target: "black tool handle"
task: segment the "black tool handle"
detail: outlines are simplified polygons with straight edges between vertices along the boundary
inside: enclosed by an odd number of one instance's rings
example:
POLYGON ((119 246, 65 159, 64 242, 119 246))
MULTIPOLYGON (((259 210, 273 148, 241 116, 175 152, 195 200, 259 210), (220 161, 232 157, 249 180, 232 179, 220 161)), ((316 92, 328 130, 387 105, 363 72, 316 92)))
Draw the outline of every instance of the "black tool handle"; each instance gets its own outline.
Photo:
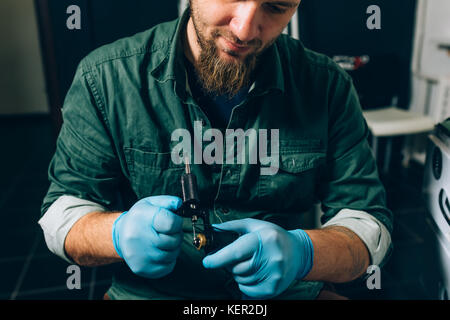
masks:
POLYGON ((212 254, 230 244, 239 238, 239 233, 232 231, 225 230, 221 230, 216 228, 212 228, 209 232, 207 245, 205 247, 205 254, 212 254))
POLYGON ((181 217, 191 218, 196 215, 197 215, 200 208, 200 201, 198 191, 196 178, 194 174, 190 173, 183 173, 181 176, 181 187, 182 191, 183 203, 179 209, 174 212, 181 217))
POLYGON ((200 202, 197 185, 197 181, 195 176, 191 173, 184 173, 181 177, 181 183, 183 199, 183 202, 190 203, 194 202, 195 203, 200 203, 200 202))

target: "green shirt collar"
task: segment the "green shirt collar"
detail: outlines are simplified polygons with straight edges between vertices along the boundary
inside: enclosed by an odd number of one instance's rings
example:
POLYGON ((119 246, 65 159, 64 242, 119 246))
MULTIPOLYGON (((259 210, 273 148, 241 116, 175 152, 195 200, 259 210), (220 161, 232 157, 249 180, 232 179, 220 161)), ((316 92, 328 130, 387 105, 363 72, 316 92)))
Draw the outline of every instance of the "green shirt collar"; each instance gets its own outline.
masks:
POLYGON ((250 91, 254 91, 255 94, 263 94, 273 89, 278 90, 284 93, 285 84, 283 70, 282 66, 279 52, 278 47, 278 42, 276 42, 268 48, 263 54, 260 58, 259 64, 257 72, 255 76, 255 81, 250 90, 250 91))

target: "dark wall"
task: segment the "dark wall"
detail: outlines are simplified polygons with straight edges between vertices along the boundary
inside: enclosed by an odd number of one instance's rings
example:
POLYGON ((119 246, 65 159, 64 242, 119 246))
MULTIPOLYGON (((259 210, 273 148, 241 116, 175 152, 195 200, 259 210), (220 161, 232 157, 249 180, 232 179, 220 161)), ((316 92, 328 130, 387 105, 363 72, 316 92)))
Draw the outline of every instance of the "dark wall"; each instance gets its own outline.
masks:
POLYGON ((129 36, 152 27, 158 23, 175 19, 178 15, 178 0, 172 0, 160 1, 150 0, 34 0, 39 24, 44 63, 46 72, 47 88, 53 117, 57 127, 61 124, 60 108, 63 104, 64 98, 72 82, 76 67, 83 57, 93 50, 100 46, 123 37, 129 36), (65 23, 71 14, 65 13, 70 5, 78 5, 81 10, 81 30, 69 30, 65 23))
POLYGON ((300 35, 305 46, 315 51, 327 54, 331 57, 335 55, 349 55, 353 56, 370 55, 371 61, 363 68, 354 72, 349 72, 353 78, 360 97, 363 108, 367 109, 389 105, 393 96, 397 95, 399 99, 398 106, 407 109, 410 97, 411 60, 413 47, 413 40, 416 0, 302 0, 299 13, 300 35), (365 12, 370 5, 378 5, 381 10, 381 30, 370 30, 365 26, 369 15, 365 12))

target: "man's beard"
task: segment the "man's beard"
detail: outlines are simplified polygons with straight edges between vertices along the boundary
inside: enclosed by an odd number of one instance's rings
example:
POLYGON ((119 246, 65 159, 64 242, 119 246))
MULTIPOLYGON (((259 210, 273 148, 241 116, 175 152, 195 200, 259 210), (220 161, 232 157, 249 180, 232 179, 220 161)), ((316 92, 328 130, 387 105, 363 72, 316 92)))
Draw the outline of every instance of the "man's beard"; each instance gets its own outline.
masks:
MULTIPOLYGON (((234 96, 243 88, 249 86, 252 79, 253 72, 256 67, 259 54, 258 49, 261 48, 261 40, 252 41, 251 46, 255 47, 255 51, 248 54, 243 60, 237 59, 230 59, 227 61, 221 58, 215 41, 220 36, 224 36, 216 29, 209 40, 201 32, 191 9, 191 15, 194 27, 197 37, 197 41, 201 49, 200 57, 195 63, 197 74, 203 88, 208 93, 214 95, 226 95, 230 98, 234 96)), ((238 44, 243 43, 231 35, 227 35, 225 38, 238 44)), ((228 55, 238 57, 232 50, 227 52, 228 55)))

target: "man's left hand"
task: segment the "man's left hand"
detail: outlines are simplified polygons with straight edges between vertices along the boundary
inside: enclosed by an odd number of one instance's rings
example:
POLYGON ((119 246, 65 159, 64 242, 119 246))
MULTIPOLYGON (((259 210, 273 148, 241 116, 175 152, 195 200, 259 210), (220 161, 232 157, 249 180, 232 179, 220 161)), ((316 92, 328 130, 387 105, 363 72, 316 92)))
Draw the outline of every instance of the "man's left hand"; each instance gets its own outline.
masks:
POLYGON ((265 299, 274 297, 285 291, 295 279, 303 279, 311 270, 313 262, 313 247, 312 242, 307 233, 300 229, 288 231, 271 222, 247 218, 249 219, 235 220, 213 226, 218 229, 238 232, 241 236, 237 240, 213 254, 203 258, 203 265, 207 268, 217 268, 226 267, 231 270, 232 274, 240 289, 246 296, 256 299, 265 299))

